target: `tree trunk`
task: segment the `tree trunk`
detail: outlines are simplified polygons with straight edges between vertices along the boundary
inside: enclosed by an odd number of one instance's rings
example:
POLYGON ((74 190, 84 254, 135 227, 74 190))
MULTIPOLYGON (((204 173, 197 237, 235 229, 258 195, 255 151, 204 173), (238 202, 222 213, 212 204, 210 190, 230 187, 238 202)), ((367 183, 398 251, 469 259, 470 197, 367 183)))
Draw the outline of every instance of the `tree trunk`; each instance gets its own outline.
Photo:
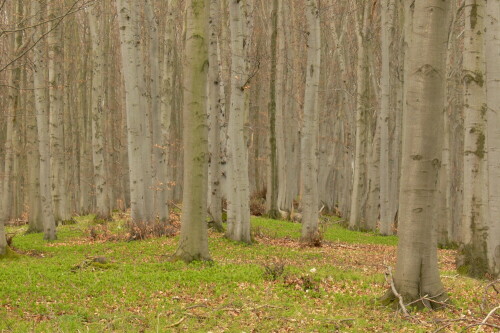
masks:
POLYGON ((70 216, 67 204, 68 196, 66 188, 64 145, 64 128, 63 115, 64 107, 63 103, 64 89, 64 84, 62 68, 63 64, 62 49, 62 31, 58 21, 54 18, 58 16, 57 9, 57 4, 53 1, 47 1, 49 15, 48 17, 51 21, 49 28, 52 30, 47 39, 48 45, 49 98, 50 107, 49 116, 50 145, 51 185, 54 208, 54 217, 57 222, 69 219, 70 216))
MULTIPOLYGON (((400 192, 399 239, 395 279, 395 286, 406 303, 419 299, 425 295, 436 301, 446 300, 446 296, 439 275, 437 257, 436 212, 434 208, 438 198, 437 186, 441 164, 442 152, 442 139, 441 135, 443 119, 442 110, 444 103, 444 71, 447 35, 447 18, 450 3, 439 0, 423 0, 414 3, 408 2, 407 6, 415 6, 412 20, 407 18, 406 22, 412 22, 410 30, 408 63, 405 63, 408 73, 405 83, 406 100, 403 119, 403 137, 402 170, 400 192)), ((430 304, 426 301, 419 301, 425 305, 435 307, 437 303, 430 304)))
POLYGON ((166 174, 167 168, 164 157, 164 147, 162 137, 162 128, 161 124, 162 116, 160 105, 161 98, 160 89, 159 37, 157 20, 154 9, 154 1, 148 0, 145 4, 145 12, 149 42, 149 60, 150 68, 150 101, 152 132, 152 143, 153 153, 152 157, 153 165, 152 169, 154 182, 154 196, 153 200, 154 204, 154 214, 158 217, 160 221, 167 222, 169 218, 169 212, 167 192, 167 176, 166 174))
POLYGON ((104 57, 103 42, 104 30, 103 9, 101 4, 97 3, 92 6, 89 16, 90 33, 92 45, 91 53, 92 55, 92 93, 91 97, 92 121, 92 151, 96 200, 96 214, 98 218, 106 220, 110 219, 111 215, 111 209, 109 199, 109 185, 108 178, 106 173, 107 167, 105 163, 104 124, 104 114, 107 90, 103 85, 104 75, 104 57))
POLYGON ((247 50, 250 42, 247 37, 245 10, 248 1, 238 0, 231 0, 230 6, 231 48, 232 55, 231 72, 231 108, 229 118, 228 138, 229 154, 228 205, 228 224, 226 236, 230 239, 247 243, 251 243, 250 228, 249 188, 248 171, 248 149, 245 139, 245 124, 248 113, 246 99, 246 91, 250 80, 247 61, 247 50))
POLYGON ((118 19, 120 27, 120 32, 122 64, 125 86, 125 93, 127 117, 127 133, 129 168, 131 208, 131 217, 134 222, 141 222, 152 221, 154 217, 152 201, 151 152, 151 141, 149 127, 149 117, 147 105, 144 95, 145 91, 144 70, 141 60, 140 19, 140 3, 130 0, 117 0, 118 19))
POLYGON ((500 61, 500 23, 499 19, 500 15, 500 0, 488 0, 486 8, 485 60, 486 62, 486 88, 487 92, 486 103, 487 130, 486 139, 488 170, 488 223, 482 227, 477 224, 475 238, 479 236, 479 242, 474 247, 482 247, 486 255, 482 255, 481 259, 488 259, 485 261, 475 263, 475 270, 480 271, 480 270, 487 271, 494 278, 498 277, 500 273, 500 155, 500 61), (483 268, 487 265, 487 269, 483 268))
POLYGON ((391 177, 398 177, 395 174, 391 175, 390 162, 390 122, 389 122, 391 103, 391 73, 390 69, 391 61, 391 44, 394 39, 394 29, 393 25, 394 21, 395 0, 381 0, 381 19, 382 23, 381 36, 381 50, 382 64, 380 84, 381 88, 381 101, 379 118, 381 147, 380 152, 380 233, 384 235, 392 235, 392 229, 394 221, 394 216, 391 216, 390 201, 391 203, 390 190, 390 181, 391 177))
POLYGON ((279 186, 277 153, 276 132, 276 116, 277 104, 276 100, 277 96, 276 91, 282 88, 277 86, 277 63, 278 45, 277 41, 278 37, 278 16, 282 14, 279 9, 279 0, 273 0, 273 4, 271 16, 272 24, 271 46, 270 91, 270 99, 268 108, 269 120, 270 125, 269 130, 270 158, 269 165, 270 163, 270 182, 267 187, 268 195, 267 193, 269 210, 267 214, 270 217, 275 219, 279 217, 278 204, 278 192, 279 186))
MULTIPOLYGON (((44 234, 44 239, 49 240, 56 240, 56 228, 53 210, 53 205, 50 180, 51 171, 50 166, 50 155, 49 124, 49 113, 47 99, 47 91, 45 87, 47 83, 46 44, 42 41, 33 47, 34 84, 35 103, 40 161, 40 196, 42 211, 44 234)), ((42 12, 42 6, 40 0, 33 0, 31 3, 31 10, 34 14, 42 12)), ((41 27, 37 27, 37 31, 34 37, 36 41, 42 34, 41 27)))
POLYGON ((209 162, 210 168, 209 177, 210 181, 209 190, 209 211, 212 219, 217 229, 223 230, 222 223, 222 215, 221 168, 220 126, 221 100, 220 88, 221 78, 218 51, 218 29, 220 20, 219 15, 219 5, 217 0, 210 0, 209 38, 209 43, 208 58, 209 62, 208 83, 208 90, 209 94, 208 98, 209 126, 209 143, 210 155, 209 162))
POLYGON ((370 118, 368 114, 370 106, 369 103, 369 73, 368 50, 366 46, 366 42, 368 31, 368 20, 370 5, 369 1, 365 3, 360 16, 357 9, 354 13, 355 17, 358 51, 357 70, 357 81, 356 94, 357 98, 356 117, 356 138, 354 164, 353 185, 351 200, 351 206, 349 220, 349 228, 363 228, 366 222, 364 214, 368 188, 367 177, 367 160, 368 156, 367 149, 367 145, 369 125, 370 118))
POLYGON ((178 249, 174 255, 175 258, 188 262, 195 260, 210 260, 206 219, 208 175, 208 139, 206 116, 206 90, 208 63, 208 22, 209 0, 188 0, 187 9, 186 49, 183 74, 184 80, 184 103, 183 107, 184 127, 183 131, 184 139, 184 175, 183 210, 181 220, 181 231, 178 249))
POLYGON ((318 148, 319 114, 318 108, 321 50, 320 15, 319 4, 317 0, 308 0, 306 3, 306 15, 308 26, 306 81, 304 104, 304 109, 301 144, 302 202, 302 241, 313 243, 319 240, 318 227, 319 202, 318 195, 318 148))

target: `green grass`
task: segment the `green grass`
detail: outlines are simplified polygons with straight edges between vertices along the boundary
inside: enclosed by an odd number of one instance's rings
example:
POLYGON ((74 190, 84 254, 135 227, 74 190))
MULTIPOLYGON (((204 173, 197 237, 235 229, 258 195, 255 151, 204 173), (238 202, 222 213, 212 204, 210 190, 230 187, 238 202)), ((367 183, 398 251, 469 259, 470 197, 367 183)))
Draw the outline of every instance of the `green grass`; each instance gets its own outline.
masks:
MULTIPOLYGON (((397 245, 397 237, 393 236, 383 236, 370 232, 368 233, 349 230, 336 223, 335 224, 335 219, 331 218, 326 220, 323 224, 326 229, 323 234, 324 241, 337 242, 341 242, 363 244, 397 245)), ((301 235, 301 224, 287 221, 278 221, 257 217, 252 219, 252 227, 256 230, 261 230, 265 233, 277 238, 289 237, 293 239, 299 239, 301 235)))
MULTIPOLYGON (((123 241, 89 242, 88 229, 95 224, 90 217, 80 217, 77 224, 58 227, 58 241, 46 244, 41 234, 23 234, 24 228, 10 228, 9 232, 19 232, 14 239, 14 246, 25 254, 13 259, 0 260, 0 332, 141 332, 208 332, 282 332, 331 332, 336 330, 352 332, 383 331, 402 331, 427 332, 429 327, 417 321, 407 321, 395 315, 394 310, 379 305, 376 300, 386 289, 382 265, 368 269, 359 262, 358 250, 363 252, 366 246, 391 247, 397 243, 396 237, 386 237, 346 230, 334 223, 329 223, 324 233, 324 240, 344 247, 302 248, 296 240, 300 237, 300 224, 259 218, 252 218, 254 234, 284 242, 283 246, 262 240, 250 246, 234 243, 214 233, 210 236, 210 246, 213 263, 195 263, 188 265, 181 262, 167 262, 166 257, 174 252, 178 238, 161 238, 130 242, 123 241), (265 266, 272 267, 276 263, 284 265, 284 272, 273 280, 264 274, 265 266), (82 264, 97 256, 109 258, 109 264, 82 264)), ((463 307, 477 307, 479 300, 471 300, 462 288, 466 286, 469 291, 482 288, 483 284, 474 280, 459 277, 444 280, 459 305, 463 307)), ((125 232, 123 220, 108 223, 107 228, 114 233, 125 232)), ((452 317, 457 313, 443 311, 439 316, 452 317)))

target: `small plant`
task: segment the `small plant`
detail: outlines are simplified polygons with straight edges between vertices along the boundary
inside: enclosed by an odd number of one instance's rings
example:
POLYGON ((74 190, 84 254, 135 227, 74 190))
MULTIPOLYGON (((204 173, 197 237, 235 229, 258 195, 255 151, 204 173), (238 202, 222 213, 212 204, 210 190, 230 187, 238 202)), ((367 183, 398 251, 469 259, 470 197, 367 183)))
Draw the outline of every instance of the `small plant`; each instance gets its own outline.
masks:
POLYGON ((268 265, 264 265, 264 279, 272 281, 275 281, 283 275, 285 266, 283 263, 277 262, 278 263, 273 263, 268 265))
POLYGON ((177 231, 175 227, 171 224, 155 220, 156 221, 148 222, 143 221, 135 222, 129 222, 129 235, 128 240, 142 240, 150 238, 167 236, 168 237, 174 236, 177 231))

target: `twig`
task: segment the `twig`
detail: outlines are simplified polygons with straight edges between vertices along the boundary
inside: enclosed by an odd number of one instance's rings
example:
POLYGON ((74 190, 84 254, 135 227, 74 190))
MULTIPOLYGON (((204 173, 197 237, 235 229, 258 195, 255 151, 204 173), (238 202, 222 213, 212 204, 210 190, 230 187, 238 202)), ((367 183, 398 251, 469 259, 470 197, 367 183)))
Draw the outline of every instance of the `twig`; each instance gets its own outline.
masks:
POLYGON ((203 304, 197 304, 189 306, 182 310, 184 311, 195 308, 202 307, 206 307, 204 308, 208 307, 207 305, 203 304))
POLYGON ((476 331, 476 333, 480 331, 482 329, 482 325, 485 325, 486 323, 493 313, 495 313, 499 308, 500 310, 500 306, 496 306, 498 307, 493 308, 483 320, 480 324, 480 325, 476 331))
POLYGON ((388 273, 386 273, 386 280, 390 283, 391 289, 393 293, 399 300, 399 304, 405 316, 410 317, 410 316, 404 304, 403 298, 398 292, 394 284, 394 282, 392 272, 392 268, 389 266, 387 266, 388 270, 388 273))
POLYGON ((170 325, 166 326, 166 328, 170 328, 175 327, 181 324, 186 318, 187 317, 182 317, 180 320, 170 325))
POLYGON ((481 306, 481 310, 484 311, 485 311, 485 307, 487 299, 488 290, 490 287, 498 294, 500 293, 497 289, 495 285, 499 283, 500 283, 500 279, 498 279, 496 280, 491 282, 487 285, 485 286, 483 296, 483 300, 481 306))

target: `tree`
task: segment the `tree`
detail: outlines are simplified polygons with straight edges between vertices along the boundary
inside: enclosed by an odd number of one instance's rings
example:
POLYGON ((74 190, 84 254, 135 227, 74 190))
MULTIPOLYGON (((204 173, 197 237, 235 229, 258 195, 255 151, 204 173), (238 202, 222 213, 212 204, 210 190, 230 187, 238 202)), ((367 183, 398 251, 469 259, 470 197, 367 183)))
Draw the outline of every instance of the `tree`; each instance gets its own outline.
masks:
MULTIPOLYGON (((51 179, 50 156, 49 123, 49 111, 47 97, 47 92, 45 88, 47 82, 46 43, 40 42, 33 47, 33 58, 34 74, 33 72, 35 102, 36 118, 40 159, 40 176, 39 180, 40 188, 39 198, 36 198, 41 201, 44 235, 44 239, 49 240, 56 240, 56 228, 53 210, 53 205, 50 180, 51 179)), ((33 14, 43 13, 45 11, 40 0, 35 0, 31 2, 31 10, 33 14)), ((42 34, 41 27, 38 27, 34 37, 35 40, 41 38, 42 34)))
POLYGON ((358 54, 356 70, 356 134, 354 164, 353 183, 349 221, 349 228, 355 228, 368 229, 365 213, 366 209, 367 194, 369 190, 368 179, 368 164, 367 162, 369 157, 368 142, 370 119, 369 112, 370 108, 369 91, 369 71, 368 42, 370 7, 370 3, 365 1, 363 7, 359 6, 353 2, 350 2, 354 8, 358 54))
POLYGON ((174 259, 180 259, 186 262, 190 262, 194 260, 210 260, 208 241, 206 217, 208 177, 208 139, 206 118, 207 114, 206 89, 208 66, 208 24, 209 0, 188 0, 187 5, 186 30, 186 50, 183 71, 184 100, 183 107, 184 125, 183 129, 184 143, 184 180, 183 207, 181 221, 181 230, 178 248, 174 255, 174 259))
POLYGON ((245 123, 248 116, 248 106, 246 99, 250 76, 247 51, 250 45, 248 33, 248 26, 246 20, 247 0, 231 0, 230 9, 231 50, 232 54, 231 69, 231 107, 229 117, 228 133, 229 159, 228 200, 227 237, 232 240, 251 243, 250 228, 249 186, 248 173, 248 148, 245 141, 245 123))
POLYGON ((487 267, 487 251, 484 251, 484 227, 488 220, 487 209, 488 200, 487 196, 488 190, 486 144, 486 97, 484 45, 484 20, 485 2, 481 0, 467 0, 464 10, 466 15, 464 37, 463 71, 464 83, 464 195, 462 230, 462 241, 464 245, 461 249, 462 260, 458 260, 458 267, 463 270, 466 266, 469 275, 478 277, 483 276, 487 267))
POLYGON ((134 222, 146 222, 154 220, 152 186, 151 163, 151 155, 152 149, 151 145, 149 112, 145 98, 144 65, 141 60, 142 44, 140 30, 140 24, 141 2, 126 0, 116 0, 120 30, 120 40, 123 72, 125 85, 125 100, 127 119, 127 143, 129 164, 131 210, 131 217, 134 222))
POLYGON ((220 120, 221 111, 221 77, 218 53, 219 49, 218 42, 218 31, 220 19, 219 14, 219 4, 217 0, 210 0, 209 37, 209 49, 208 53, 209 61, 208 84, 208 94, 209 132, 209 144, 210 156, 209 163, 210 169, 209 176, 210 180, 209 193, 209 212, 217 229, 223 230, 222 223, 222 218, 221 159, 220 120))
POLYGON ((54 212, 54 217, 56 221, 68 220, 71 217, 68 208, 68 197, 66 189, 64 142, 64 103, 63 99, 64 93, 63 66, 63 53, 61 21, 55 20, 58 15, 57 8, 57 1, 53 0, 47 2, 48 10, 48 17, 51 21, 49 25, 50 32, 47 37, 48 51, 49 99, 50 110, 49 115, 51 184, 54 212))
MULTIPOLYGON (((381 147, 380 154, 380 232, 385 235, 391 235, 394 217, 391 213, 390 178, 391 180, 390 170, 390 120, 389 122, 391 103, 391 73, 390 69, 392 52, 391 51, 391 43, 394 39, 394 31, 393 26, 395 6, 395 0, 381 0, 381 19, 382 23, 381 38, 381 50, 382 64, 380 84, 381 92, 381 101, 379 118, 381 147)), ((393 177, 398 177, 394 174, 393 177)))
MULTIPOLYGON (((400 237, 398 246, 396 270, 393 283, 407 304, 424 296, 437 302, 447 299, 439 276, 437 257, 436 212, 434 208, 438 198, 437 184, 441 165, 442 149, 441 129, 443 120, 442 113, 444 102, 444 69, 447 35, 446 19, 449 11, 449 1, 433 0, 423 0, 415 2, 408 1, 405 6, 414 6, 413 19, 406 18, 406 25, 411 21, 410 33, 408 40, 409 50, 405 88, 406 101, 403 112, 403 142, 398 233, 400 237)), ((420 305, 424 304, 435 307, 437 303, 427 304, 429 301, 420 301, 420 305)), ((395 296, 390 291, 386 297, 390 299, 395 296)))
POLYGON ((481 247, 486 254, 481 254, 481 262, 476 262, 476 270, 488 272, 493 277, 498 277, 500 273, 500 169, 500 79, 500 0, 487 0, 486 11, 487 15, 485 24, 486 28, 485 41, 486 81, 486 106, 487 128, 486 140, 488 168, 488 222, 481 226, 476 226, 476 232, 478 237, 476 247, 481 247))
POLYGON ((102 12, 102 7, 100 3, 95 3, 88 15, 89 19, 90 32, 92 45, 92 94, 91 98, 92 118, 92 149, 94 173, 94 178, 96 198, 96 217, 106 220, 111 218, 111 211, 108 193, 109 191, 107 172, 107 166, 105 162, 104 127, 104 114, 106 98, 106 92, 103 84, 104 76, 104 49, 103 45, 104 31, 104 22, 105 16, 102 12))
POLYGON ((318 107, 321 53, 321 40, 320 25, 319 2, 316 0, 307 0, 306 5, 306 14, 308 30, 306 78, 306 82, 304 102, 304 114, 301 135, 301 143, 302 203, 302 240, 306 242, 313 242, 318 240, 318 219, 319 209, 318 186, 318 150, 319 114, 318 107))

